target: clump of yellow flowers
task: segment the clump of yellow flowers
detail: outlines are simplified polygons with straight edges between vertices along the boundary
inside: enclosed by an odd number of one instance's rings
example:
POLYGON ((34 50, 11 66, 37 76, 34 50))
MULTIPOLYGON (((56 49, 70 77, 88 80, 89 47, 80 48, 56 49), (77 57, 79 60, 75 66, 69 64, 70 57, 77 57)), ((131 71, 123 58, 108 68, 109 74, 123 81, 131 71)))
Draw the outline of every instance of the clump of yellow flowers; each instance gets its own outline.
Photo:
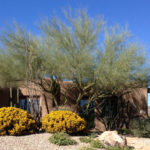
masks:
POLYGON ((46 131, 47 132, 53 133, 58 132, 59 132, 76 133, 82 131, 86 129, 86 124, 85 120, 81 118, 81 117, 74 113, 70 111, 64 110, 59 110, 57 111, 52 111, 43 118, 42 123, 42 129, 46 131))
POLYGON ((0 109, 0 135, 21 135, 33 133, 35 132, 37 128, 36 123, 36 122, 33 118, 28 112, 18 108, 12 107, 3 107, 1 108, 0 109))

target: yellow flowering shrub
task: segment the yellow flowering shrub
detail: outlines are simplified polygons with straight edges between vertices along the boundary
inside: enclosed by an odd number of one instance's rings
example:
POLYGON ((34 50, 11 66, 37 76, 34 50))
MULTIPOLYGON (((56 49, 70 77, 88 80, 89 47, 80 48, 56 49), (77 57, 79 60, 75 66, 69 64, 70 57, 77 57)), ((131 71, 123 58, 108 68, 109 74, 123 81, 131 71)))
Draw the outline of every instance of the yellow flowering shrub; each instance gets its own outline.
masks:
POLYGON ((0 108, 0 135, 21 135, 33 133, 37 130, 36 122, 33 118, 28 112, 23 110, 19 108, 11 107, 4 107, 0 108))
POLYGON ((52 111, 43 118, 42 123, 42 129, 46 131, 47 132, 53 133, 58 132, 60 132, 75 133, 85 130, 86 126, 86 124, 85 120, 81 118, 81 117, 74 113, 70 111, 64 110, 59 110, 57 111, 52 111))

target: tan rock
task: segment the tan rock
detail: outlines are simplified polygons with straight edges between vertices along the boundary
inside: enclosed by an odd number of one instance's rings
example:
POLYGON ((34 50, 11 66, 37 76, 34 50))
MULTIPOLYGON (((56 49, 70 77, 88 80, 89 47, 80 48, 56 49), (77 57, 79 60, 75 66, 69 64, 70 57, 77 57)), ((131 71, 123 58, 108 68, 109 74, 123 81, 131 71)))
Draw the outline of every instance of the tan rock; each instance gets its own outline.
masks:
POLYGON ((107 147, 110 146, 116 146, 123 147, 127 145, 127 141, 125 137, 118 135, 117 131, 106 131, 104 132, 100 135, 98 139, 107 147))

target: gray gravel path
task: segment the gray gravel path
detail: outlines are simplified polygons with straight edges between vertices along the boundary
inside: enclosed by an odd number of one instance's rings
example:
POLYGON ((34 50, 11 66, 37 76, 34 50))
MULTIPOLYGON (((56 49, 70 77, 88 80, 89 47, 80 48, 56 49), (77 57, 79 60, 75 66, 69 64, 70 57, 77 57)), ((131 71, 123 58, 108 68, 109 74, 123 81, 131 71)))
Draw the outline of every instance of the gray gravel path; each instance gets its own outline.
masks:
MULTIPOLYGON (((24 136, 0 136, 0 150, 77 150, 81 147, 90 145, 89 144, 83 143, 80 142, 78 136, 72 138, 76 140, 78 143, 77 145, 67 146, 61 146, 61 147, 50 143, 48 139, 53 134, 47 133, 38 133, 40 134, 35 134, 24 136)), ((127 144, 131 146, 135 147, 135 150, 150 150, 150 138, 144 138, 130 137, 126 137, 127 139, 127 144)))
POLYGON ((80 143, 78 137, 73 137, 78 143, 77 145, 69 146, 62 146, 60 147, 56 145, 52 144, 48 141, 49 137, 53 134, 47 133, 39 133, 41 134, 36 134, 24 136, 0 136, 0 150, 77 150, 81 147, 86 145, 88 145, 84 143, 80 143))

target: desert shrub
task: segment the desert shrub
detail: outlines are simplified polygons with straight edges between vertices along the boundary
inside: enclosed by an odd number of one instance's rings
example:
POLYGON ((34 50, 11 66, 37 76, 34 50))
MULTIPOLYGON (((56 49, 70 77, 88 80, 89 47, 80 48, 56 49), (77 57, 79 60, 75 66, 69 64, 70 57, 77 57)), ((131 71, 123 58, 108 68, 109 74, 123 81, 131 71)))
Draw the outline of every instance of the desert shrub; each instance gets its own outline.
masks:
POLYGON ((80 137, 79 140, 84 143, 89 143, 93 140, 95 140, 93 139, 97 137, 97 134, 96 133, 92 133, 87 137, 80 137))
POLYGON ((65 133, 61 132, 59 133, 54 133, 49 139, 50 142, 57 145, 61 146, 70 145, 74 145, 78 143, 74 140, 72 139, 71 139, 69 135, 65 133))
POLYGON ((79 140, 84 143, 89 143, 93 140, 91 138, 87 137, 80 137, 79 140))
POLYGON ((135 136, 144 137, 148 137, 149 139, 150 135, 150 117, 146 118, 147 119, 143 118, 138 118, 131 121, 130 125, 130 129, 133 135, 135 136))
POLYGON ((134 149, 127 146, 123 147, 122 148, 120 147, 109 147, 105 149, 107 150, 132 150, 134 149))
POLYGON ((87 123, 87 128, 90 129, 94 128, 95 126, 95 122, 94 121, 95 119, 94 106, 96 104, 92 103, 91 104, 87 109, 87 104, 84 105, 80 107, 80 112, 79 113, 82 118, 84 118, 87 123))
POLYGON ((88 136, 91 138, 96 138, 97 136, 97 134, 96 133, 92 133, 88 136))
POLYGON ((82 147, 78 150, 94 150, 94 149, 90 147, 85 146, 83 147, 82 147))
POLYGON ((36 123, 32 116, 28 112, 18 108, 12 107, 2 107, 4 108, 0 108, 0 135, 21 135, 33 133, 35 132, 37 128, 36 123))
POLYGON ((85 120, 81 118, 81 117, 70 111, 58 110, 60 111, 52 111, 43 118, 42 123, 42 129, 46 131, 47 132, 53 133, 57 132, 61 132, 74 133, 80 132, 86 129, 86 124, 85 120))
POLYGON ((128 134, 132 134, 132 131, 130 129, 122 128, 123 129, 119 129, 117 130, 118 134, 123 134, 124 135, 128 134))
POLYGON ((103 144, 98 140, 92 140, 90 143, 91 147, 96 148, 105 148, 103 144))

